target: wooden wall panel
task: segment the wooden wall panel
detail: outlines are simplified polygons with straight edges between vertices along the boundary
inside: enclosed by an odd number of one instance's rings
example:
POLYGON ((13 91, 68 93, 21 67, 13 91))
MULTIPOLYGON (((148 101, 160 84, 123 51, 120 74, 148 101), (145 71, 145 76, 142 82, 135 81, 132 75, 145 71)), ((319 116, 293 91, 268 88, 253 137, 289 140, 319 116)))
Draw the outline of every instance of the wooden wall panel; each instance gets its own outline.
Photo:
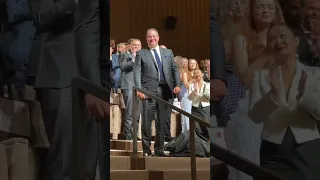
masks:
POLYGON ((111 0, 111 37, 116 39, 117 43, 126 41, 130 38, 135 37, 141 40, 144 48, 147 48, 145 37, 145 33, 147 29, 152 27, 158 29, 160 36, 160 44, 162 44, 173 50, 174 54, 184 56, 188 58, 204 59, 209 57, 210 40, 209 27, 209 0, 111 0), (178 19, 174 30, 167 30, 165 27, 165 20, 167 16, 174 16, 178 19))

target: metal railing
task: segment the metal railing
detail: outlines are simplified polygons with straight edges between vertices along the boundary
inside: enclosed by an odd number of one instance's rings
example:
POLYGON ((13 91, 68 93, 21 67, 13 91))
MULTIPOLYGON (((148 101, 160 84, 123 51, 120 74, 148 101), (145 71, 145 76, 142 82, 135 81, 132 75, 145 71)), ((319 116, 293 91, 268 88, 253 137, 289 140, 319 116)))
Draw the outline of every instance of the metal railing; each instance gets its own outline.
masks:
MULTIPOLYGON (((87 175, 86 168, 86 158, 85 160, 86 152, 85 153, 86 146, 86 121, 89 116, 86 109, 85 100, 85 94, 90 94, 104 101, 109 102, 110 100, 110 94, 107 90, 102 87, 98 86, 87 80, 83 78, 76 78, 72 80, 72 130, 72 141, 73 145, 72 156, 72 169, 71 176, 72 180, 86 180, 87 175)), ((106 123, 109 124, 111 123, 106 123)))
POLYGON ((212 156, 219 160, 224 162, 224 163, 229 165, 235 168, 236 169, 241 171, 249 175, 255 180, 287 180, 274 174, 267 170, 266 170, 235 153, 232 152, 216 144, 211 142, 210 145, 210 151, 215 153, 211 153, 211 157, 212 156))
MULTIPOLYGON (((85 135, 86 129, 86 120, 88 116, 85 104, 85 94, 88 93, 104 101, 109 102, 110 99, 109 92, 105 89, 92 83, 84 78, 76 78, 72 80, 72 123, 73 129, 72 136, 73 134, 72 167, 71 176, 72 180, 86 180, 86 161, 85 157, 86 153, 85 151, 86 147, 85 135)), ((211 156, 213 156, 217 159, 259 180, 285 180, 260 167, 244 158, 236 154, 225 149, 214 143, 210 143, 210 149, 212 153, 211 156)), ((184 115, 189 117, 190 129, 191 157, 191 164, 192 180, 196 180, 197 176, 196 171, 195 138, 195 121, 202 125, 208 127, 211 125, 207 122, 200 119, 195 116, 180 109, 154 95, 136 87, 133 87, 133 102, 137 101, 136 91, 139 91, 158 102, 168 106, 184 115)), ((134 157, 137 157, 137 122, 133 121, 133 132, 133 147, 134 157)), ((137 104, 134 104, 132 111, 133 111, 132 116, 137 118, 135 109, 137 104)))
POLYGON ((152 99, 156 101, 161 104, 168 106, 173 109, 185 116, 189 117, 190 133, 191 156, 191 172, 192 180, 196 180, 197 178, 196 165, 196 160, 195 133, 195 122, 197 122, 201 125, 208 128, 210 127, 210 123, 200 119, 197 117, 185 111, 162 99, 142 89, 135 86, 134 85, 132 93, 133 103, 132 113, 133 125, 133 157, 137 157, 137 127, 138 129, 137 122, 135 120, 137 116, 136 111, 137 101, 137 97, 136 92, 138 91, 146 95, 147 97, 152 99))

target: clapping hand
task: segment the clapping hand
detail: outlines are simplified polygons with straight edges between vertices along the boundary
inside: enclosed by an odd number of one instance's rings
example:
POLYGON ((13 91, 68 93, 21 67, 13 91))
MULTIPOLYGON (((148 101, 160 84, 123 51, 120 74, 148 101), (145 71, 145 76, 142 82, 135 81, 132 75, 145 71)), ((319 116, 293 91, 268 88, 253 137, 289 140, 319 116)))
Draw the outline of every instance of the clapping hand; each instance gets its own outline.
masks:
POLYGON ((197 93, 199 93, 199 85, 197 81, 194 85, 194 88, 197 93))

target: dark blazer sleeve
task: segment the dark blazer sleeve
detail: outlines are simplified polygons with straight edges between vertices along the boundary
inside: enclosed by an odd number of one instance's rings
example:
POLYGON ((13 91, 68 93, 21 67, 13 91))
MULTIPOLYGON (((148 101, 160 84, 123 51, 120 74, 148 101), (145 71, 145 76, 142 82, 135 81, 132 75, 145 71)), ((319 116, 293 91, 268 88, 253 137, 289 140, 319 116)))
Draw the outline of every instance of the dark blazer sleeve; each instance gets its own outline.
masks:
POLYGON ((141 50, 136 53, 136 54, 134 66, 133 65, 134 81, 135 85, 139 88, 141 88, 141 60, 142 62, 141 55, 141 50))
POLYGON ((70 17, 74 15, 76 8, 76 4, 75 0, 58 0, 60 1, 56 1, 50 5, 43 6, 39 11, 35 19, 35 23, 38 29, 39 28, 43 28, 41 29, 47 28, 51 26, 63 18, 70 16, 70 17))
POLYGON ((220 28, 217 20, 213 12, 210 15, 210 44, 211 50, 210 48, 211 66, 211 79, 220 79, 224 81, 225 81, 225 61, 226 63, 225 56, 225 51, 222 37, 220 28))
POLYGON ((127 52, 119 54, 119 60, 118 58, 120 66, 122 72, 128 72, 133 70, 133 66, 134 64, 133 60, 125 54, 127 52), (127 59, 127 58, 130 58, 129 62, 127 59))
POLYGON ((100 62, 99 64, 100 56, 100 28, 99 5, 99 1, 95 0, 78 0, 78 12, 76 21, 75 40, 77 61, 80 73, 80 76, 85 78, 98 85, 101 85, 100 74, 100 62))
POLYGON ((174 59, 174 56, 172 50, 170 50, 170 54, 172 61, 172 74, 174 82, 174 87, 180 87, 182 85, 180 81, 180 74, 176 63, 174 59))

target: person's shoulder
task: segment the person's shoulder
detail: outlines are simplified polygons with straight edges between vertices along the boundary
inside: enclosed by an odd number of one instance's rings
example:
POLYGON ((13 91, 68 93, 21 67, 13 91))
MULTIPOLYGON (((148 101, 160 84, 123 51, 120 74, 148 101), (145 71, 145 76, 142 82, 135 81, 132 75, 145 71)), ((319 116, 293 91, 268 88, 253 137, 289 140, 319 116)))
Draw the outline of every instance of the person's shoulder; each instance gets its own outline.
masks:
POLYGON ((314 76, 316 78, 320 79, 320 68, 319 67, 309 66, 305 66, 305 68, 308 74, 314 76))
POLYGON ((112 58, 114 59, 118 59, 118 54, 112 54, 112 58))
POLYGON ((166 53, 170 54, 174 54, 173 53, 172 49, 165 48, 161 48, 161 46, 159 49, 166 53))
POLYGON ((145 53, 149 50, 145 49, 142 49, 138 51, 137 52, 138 55, 142 55, 147 54, 145 53))

